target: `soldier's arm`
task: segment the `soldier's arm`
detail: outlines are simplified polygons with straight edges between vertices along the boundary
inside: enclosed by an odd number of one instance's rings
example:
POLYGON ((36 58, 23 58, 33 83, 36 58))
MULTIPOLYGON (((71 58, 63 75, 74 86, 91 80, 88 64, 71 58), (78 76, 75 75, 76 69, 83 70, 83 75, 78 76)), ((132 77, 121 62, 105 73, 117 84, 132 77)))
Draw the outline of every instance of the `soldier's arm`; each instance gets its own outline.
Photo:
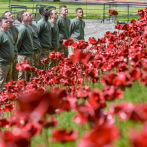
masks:
POLYGON ((74 24, 75 23, 71 22, 69 30, 70 36, 71 36, 74 30, 74 24))
POLYGON ((42 31, 42 27, 43 25, 42 24, 38 22, 36 26, 37 26, 38 34, 39 36, 42 31))
POLYGON ((25 35, 25 34, 24 30, 19 30, 18 36, 16 44, 18 50, 20 50, 21 44, 22 46, 23 39, 25 35))

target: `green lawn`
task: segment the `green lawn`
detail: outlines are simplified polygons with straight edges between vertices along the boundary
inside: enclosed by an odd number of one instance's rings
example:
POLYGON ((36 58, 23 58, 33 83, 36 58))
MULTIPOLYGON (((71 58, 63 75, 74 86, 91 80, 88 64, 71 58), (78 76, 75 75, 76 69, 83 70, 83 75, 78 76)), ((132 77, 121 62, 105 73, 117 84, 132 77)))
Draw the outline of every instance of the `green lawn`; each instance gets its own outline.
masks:
MULTIPOLYGON (((59 6, 62 5, 67 5, 68 9, 69 9, 69 13, 68 17, 73 18, 75 17, 75 9, 79 7, 83 8, 84 12, 84 18, 91 19, 103 19, 104 15, 106 17, 104 18, 109 18, 109 12, 108 14, 109 8, 108 4, 107 6, 106 4, 105 11, 103 11, 104 7, 104 5, 96 5, 92 4, 86 5, 86 3, 82 4, 73 3, 57 2, 24 2, 22 2, 14 1, 10 3, 12 4, 21 5, 26 5, 28 7, 35 7, 37 3, 47 4, 48 5, 52 5, 56 7, 59 12, 59 6)), ((127 21, 128 19, 128 7, 126 6, 116 6, 118 7, 111 6, 112 9, 116 9, 118 11, 119 15, 117 16, 117 20, 122 20, 127 21)), ((0 0, 0 16, 4 11, 9 10, 9 6, 8 8, 9 3, 8 0, 4 2, 1 2, 4 0, 0 0)), ((130 7, 130 15, 129 19, 133 19, 138 17, 137 12, 138 9, 141 9, 137 7, 130 7)), ((11 11, 16 12, 23 10, 24 9, 14 9, 11 11)), ((36 10, 30 9, 27 10, 34 12, 32 13, 36 13, 36 10)))

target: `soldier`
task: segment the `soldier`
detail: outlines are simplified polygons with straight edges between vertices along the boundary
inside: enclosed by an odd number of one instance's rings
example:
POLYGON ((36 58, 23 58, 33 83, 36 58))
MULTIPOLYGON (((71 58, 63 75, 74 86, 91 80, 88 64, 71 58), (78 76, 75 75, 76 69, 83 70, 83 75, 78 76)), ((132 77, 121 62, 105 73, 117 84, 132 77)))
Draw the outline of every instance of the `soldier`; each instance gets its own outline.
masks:
MULTIPOLYGON (((19 33, 18 34, 17 44, 18 52, 18 63, 22 63, 25 59, 26 60, 28 61, 30 65, 32 65, 32 61, 33 47, 33 42, 32 35, 29 28, 28 27, 28 21, 30 20, 31 14, 30 16, 29 12, 25 11, 22 11, 17 14, 17 18, 21 23, 18 29, 19 33)), ((31 75, 32 74, 24 72, 21 70, 19 70, 18 77, 19 80, 23 78, 28 81, 31 75)))
POLYGON ((14 23, 14 19, 12 13, 8 11, 6 11, 3 13, 3 17, 6 17, 9 21, 10 19, 10 29, 7 31, 9 32, 12 39, 12 41, 15 47, 14 50, 15 48, 14 52, 15 50, 15 56, 13 62, 14 60, 12 67, 12 78, 13 80, 17 80, 18 74, 17 76, 18 72, 16 69, 17 57, 17 48, 16 44, 18 36, 18 31, 17 27, 12 23, 14 23))
POLYGON ((62 45, 64 39, 68 39, 70 36, 69 31, 70 23, 70 19, 67 18, 68 12, 68 8, 66 6, 62 5, 59 9, 60 9, 60 15, 58 19, 57 23, 59 30, 59 50, 60 52, 64 52, 64 53, 67 58, 68 54, 68 48, 63 46, 62 45))
POLYGON ((51 25, 51 34, 52 38, 51 42, 52 46, 52 50, 57 51, 58 51, 59 45, 59 31, 56 21, 57 23, 58 15, 58 14, 56 10, 51 10, 50 12, 50 16, 49 21, 51 25))
POLYGON ((51 37, 51 26, 48 20, 49 16, 49 11, 47 7, 42 7, 39 9, 39 13, 42 15, 42 19, 39 20, 37 24, 38 32, 38 36, 40 41, 41 47, 41 56, 42 58, 47 57, 48 57, 49 52, 50 52, 52 47, 51 40, 52 40, 51 37))
MULTIPOLYGON (((70 27, 70 38, 74 38, 76 42, 77 41, 80 40, 84 40, 84 34, 85 22, 82 20, 83 16, 83 9, 81 8, 77 8, 76 11, 76 15, 77 17, 73 19, 72 19, 70 27)), ((69 48, 69 56, 73 54, 73 49, 71 48, 69 48)))
POLYGON ((14 46, 12 42, 11 38, 8 32, 8 31, 10 27, 10 22, 6 17, 2 17, 0 20, 0 89, 1 91, 4 83, 9 81, 10 79, 11 81, 12 69, 12 65, 15 54, 14 53, 14 46))
POLYGON ((28 12, 30 15, 31 16, 29 22, 28 22, 31 33, 32 31, 33 45, 33 64, 32 62, 33 66, 34 66, 38 68, 40 68, 40 63, 41 65, 40 61, 41 59, 40 52, 41 48, 40 41, 38 37, 38 29, 36 25, 32 23, 33 19, 33 16, 31 12, 28 12))

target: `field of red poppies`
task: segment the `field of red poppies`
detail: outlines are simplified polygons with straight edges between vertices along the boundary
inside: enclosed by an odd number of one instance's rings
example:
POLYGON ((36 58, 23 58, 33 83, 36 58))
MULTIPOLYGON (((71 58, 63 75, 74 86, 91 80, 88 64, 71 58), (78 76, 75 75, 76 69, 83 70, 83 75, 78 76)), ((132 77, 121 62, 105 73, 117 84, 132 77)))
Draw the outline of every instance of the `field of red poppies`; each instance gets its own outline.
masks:
POLYGON ((126 147, 130 146, 135 147, 147 147, 147 92, 147 19, 147 7, 143 10, 138 10, 139 18, 138 20, 133 20, 129 23, 123 25, 117 24, 116 27, 119 31, 111 32, 107 32, 103 38, 96 39, 93 37, 89 38, 88 42, 82 41, 74 42, 73 39, 64 40, 63 45, 66 46, 74 46, 74 54, 69 58, 65 58, 63 53, 55 52, 50 52, 49 57, 41 60, 44 66, 44 71, 31 66, 26 62, 17 65, 16 69, 21 69, 27 72, 35 73, 39 76, 32 78, 30 82, 22 80, 16 81, 18 82, 11 81, 5 84, 4 90, 0 95, 0 147, 26 147, 33 146, 37 147, 52 146, 60 146, 95 147, 126 147), (48 64, 51 60, 55 62, 57 66, 48 67, 48 64))

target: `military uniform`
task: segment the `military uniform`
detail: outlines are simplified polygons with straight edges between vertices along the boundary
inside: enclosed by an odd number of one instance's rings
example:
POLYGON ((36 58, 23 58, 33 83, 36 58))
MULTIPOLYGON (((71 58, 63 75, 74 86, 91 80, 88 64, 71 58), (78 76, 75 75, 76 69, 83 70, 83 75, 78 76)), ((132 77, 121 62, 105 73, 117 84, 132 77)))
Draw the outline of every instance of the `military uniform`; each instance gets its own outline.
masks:
POLYGON ((13 70, 12 75, 12 79, 16 81, 18 76, 18 70, 16 68, 17 59, 17 55, 18 53, 16 44, 18 36, 18 31, 17 27, 13 25, 8 31, 12 39, 12 43, 13 41, 15 55, 12 66, 12 72, 13 70))
POLYGON ((38 36, 40 41, 41 47, 41 54, 42 58, 47 57, 52 47, 51 40, 52 40, 51 35, 51 26, 49 22, 50 21, 45 21, 43 18, 39 20, 37 24, 38 32, 38 36))
POLYGON ((68 48, 63 46, 62 44, 64 39, 68 39, 70 36, 69 32, 70 24, 70 19, 62 17, 63 16, 59 16, 57 23, 59 30, 59 51, 64 52, 64 53, 67 58, 68 54, 68 48))
POLYGON ((52 49, 54 51, 58 51, 59 45, 59 30, 57 24, 53 22, 49 21, 51 25, 51 31, 52 41, 51 39, 52 49))
POLYGON ((38 37, 38 29, 36 25, 34 24, 30 24, 29 26, 31 33, 32 31, 33 45, 33 61, 32 65, 38 68, 40 68, 40 62, 41 58, 40 53, 41 48, 40 41, 38 37))
POLYGON ((10 79, 11 81, 12 69, 12 65, 14 58, 15 55, 14 50, 14 46, 11 39, 9 33, 7 32, 3 32, 1 29, 0 32, 0 89, 1 91, 4 83, 9 81, 10 79))
MULTIPOLYGON (((18 29, 19 33, 18 34, 17 44, 18 52, 18 63, 21 63, 23 60, 27 60, 28 61, 30 65, 32 65, 32 61, 33 47, 33 42, 32 35, 29 28, 27 28, 29 27, 23 24, 20 24, 20 25, 18 29)), ((18 78, 19 80, 23 78, 28 81, 30 77, 30 73, 27 73, 20 70, 18 74, 18 78)))
MULTIPOLYGON (((80 40, 84 40, 84 34, 85 22, 82 20, 77 19, 79 18, 75 18, 73 19, 72 19, 70 27, 70 31, 69 29, 70 33, 70 38, 74 38, 76 42, 77 41, 80 40)), ((71 46, 69 49, 69 56, 73 54, 73 49, 71 46)))

